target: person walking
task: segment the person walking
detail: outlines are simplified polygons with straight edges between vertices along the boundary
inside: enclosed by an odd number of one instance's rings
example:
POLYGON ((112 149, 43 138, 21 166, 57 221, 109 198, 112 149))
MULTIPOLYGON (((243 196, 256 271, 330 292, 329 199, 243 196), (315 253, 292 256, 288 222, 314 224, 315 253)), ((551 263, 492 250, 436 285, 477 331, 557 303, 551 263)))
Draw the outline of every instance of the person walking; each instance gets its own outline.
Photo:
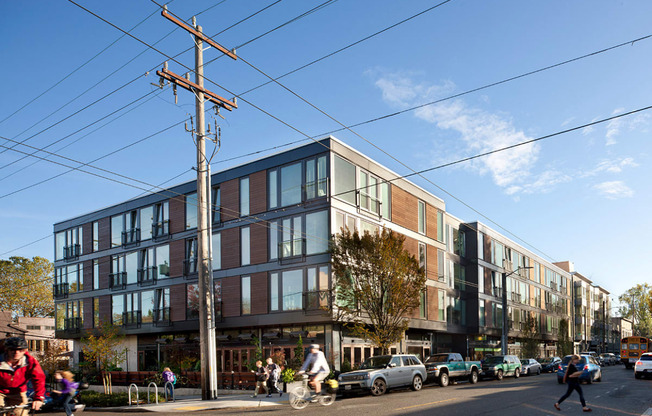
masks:
POLYGON ((74 375, 69 371, 56 371, 54 376, 56 381, 64 386, 61 391, 53 390, 54 393, 61 395, 62 405, 67 416, 74 416, 73 412, 75 408, 74 397, 79 384, 74 381, 74 375))
POLYGON ((268 385, 268 393, 266 397, 272 397, 272 393, 279 393, 279 397, 281 397, 283 393, 279 389, 277 384, 280 377, 281 369, 279 365, 273 362, 272 358, 268 356, 266 369, 268 374, 267 387, 268 385))
POLYGON ((580 360, 580 356, 576 355, 572 355, 572 356, 565 373, 563 379, 568 385, 567 392, 553 405, 557 410, 561 412, 560 404, 572 394, 573 390, 577 390, 579 395, 583 411, 586 412, 592 412, 591 408, 587 407, 580 384, 579 378, 583 371, 582 370, 578 370, 577 365, 580 360))
POLYGON ((262 361, 259 360, 255 362, 256 368, 255 374, 256 380, 256 385, 254 393, 251 397, 257 397, 260 387, 263 387, 266 395, 269 395, 269 391, 267 385, 268 374, 266 368, 263 366, 262 361))
POLYGON ((162 377, 165 384, 165 388, 167 393, 170 398, 174 401, 174 384, 176 384, 176 377, 169 367, 165 367, 162 373, 162 377))
MULTIPOLYGON (((45 375, 37 359, 31 356, 27 351, 27 344, 24 338, 17 337, 9 337, 4 340, 5 358, 0 364, 0 407, 16 405, 25 405, 29 402, 26 394, 28 381, 31 381, 34 389, 34 398, 31 405, 32 409, 39 411, 45 398, 45 375)), ((12 412, 13 415, 18 416, 29 413, 27 409, 19 408, 12 412)))

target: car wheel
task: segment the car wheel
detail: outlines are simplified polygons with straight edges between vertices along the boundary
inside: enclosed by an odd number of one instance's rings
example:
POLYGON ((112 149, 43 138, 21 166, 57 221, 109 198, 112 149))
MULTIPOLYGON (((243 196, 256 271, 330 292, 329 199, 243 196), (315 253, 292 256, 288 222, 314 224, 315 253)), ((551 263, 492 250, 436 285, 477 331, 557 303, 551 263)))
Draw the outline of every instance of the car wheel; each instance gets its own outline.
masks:
POLYGON ((540 375, 541 373, 541 369, 538 369, 536 375, 540 375))
POLYGON ((635 377, 636 379, 640 379, 641 378, 641 374, 637 372, 635 372, 635 377))
POLYGON ((422 389, 423 383, 422 379, 420 375, 415 375, 412 382, 411 389, 414 391, 418 391, 422 389))
POLYGON ((526 374, 527 375, 529 376, 530 374, 530 370, 528 367, 526 374))
POLYGON ((443 372, 440 374, 439 381, 439 385, 442 387, 447 387, 449 383, 449 377, 447 373, 443 372))
POLYGON ((502 380, 503 378, 503 372, 502 370, 498 370, 496 374, 496 379, 498 380, 502 380))
POLYGON ((470 384, 476 384, 478 381, 478 373, 476 370, 472 370, 470 376, 469 375, 469 380, 470 384))
POLYGON ((519 378, 520 376, 520 369, 516 368, 518 369, 515 369, 514 376, 515 378, 519 378))
POLYGON ((589 376, 587 380, 587 384, 592 384, 593 380, 593 375, 591 374, 589 374, 589 376))
POLYGON ((373 383, 371 389, 371 394, 375 396, 379 396, 384 394, 387 390, 387 386, 386 382, 382 379, 381 378, 377 378, 373 383))

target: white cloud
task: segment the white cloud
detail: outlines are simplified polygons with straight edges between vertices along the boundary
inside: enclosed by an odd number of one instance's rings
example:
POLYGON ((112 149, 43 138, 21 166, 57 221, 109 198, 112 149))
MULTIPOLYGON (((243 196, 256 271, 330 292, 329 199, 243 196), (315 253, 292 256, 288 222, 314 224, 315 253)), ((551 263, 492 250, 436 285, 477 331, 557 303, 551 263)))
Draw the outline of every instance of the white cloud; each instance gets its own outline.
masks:
POLYGON ((575 118, 574 116, 567 119, 563 122, 562 121, 561 127, 565 127, 571 123, 575 118))
POLYGON ((616 199, 623 198, 632 197, 635 192, 621 181, 609 181, 607 182, 603 182, 599 184, 594 185, 594 189, 602 196, 609 199, 616 199))
MULTIPOLYGON (((586 136, 592 133, 595 129, 595 127, 593 126, 588 126, 584 128, 581 130, 582 135, 586 136)), ((590 123, 596 122, 599 119, 597 118, 593 118, 590 123)))

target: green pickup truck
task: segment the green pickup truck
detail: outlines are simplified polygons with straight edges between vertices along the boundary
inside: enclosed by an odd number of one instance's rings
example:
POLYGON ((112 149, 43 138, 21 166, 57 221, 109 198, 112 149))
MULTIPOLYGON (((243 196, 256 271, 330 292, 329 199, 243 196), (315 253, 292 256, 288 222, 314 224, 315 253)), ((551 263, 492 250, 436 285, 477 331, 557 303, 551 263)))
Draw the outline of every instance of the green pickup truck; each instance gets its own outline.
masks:
POLYGON ((430 356, 424 363, 426 367, 427 381, 431 382, 436 381, 440 386, 445 387, 448 385, 450 380, 468 379, 469 382, 473 384, 477 383, 482 364, 478 361, 464 361, 460 353, 441 353, 430 356))

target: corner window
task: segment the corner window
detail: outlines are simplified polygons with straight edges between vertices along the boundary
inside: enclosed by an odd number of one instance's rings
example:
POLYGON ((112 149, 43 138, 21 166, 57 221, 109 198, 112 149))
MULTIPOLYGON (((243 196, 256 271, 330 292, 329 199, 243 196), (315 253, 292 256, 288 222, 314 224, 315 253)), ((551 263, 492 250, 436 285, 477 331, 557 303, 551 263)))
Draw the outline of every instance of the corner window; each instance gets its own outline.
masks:
POLYGON ((418 231, 421 235, 426 233, 426 206, 424 202, 422 201, 418 201, 418 231))
POLYGON ((250 213, 250 209, 249 177, 245 177, 240 179, 239 193, 240 199, 240 216, 248 216, 250 213))
POLYGON ((327 158, 326 155, 311 159, 305 161, 305 195, 307 200, 323 197, 327 195, 327 187, 328 183, 327 176, 327 158))
POLYGON ((242 276, 241 279, 241 309, 242 315, 246 315, 251 314, 251 280, 250 276, 242 276))
POLYGON ((351 204, 356 204, 356 166, 337 155, 334 155, 334 170, 331 176, 334 178, 333 185, 333 196, 338 198, 351 204))
POLYGON ((186 195, 185 207, 186 221, 186 225, 185 229, 197 228, 197 224, 198 218, 197 219, 198 209, 198 204, 197 193, 194 193, 186 195))
POLYGON ((324 253, 328 251, 329 237, 329 230, 328 211, 313 212, 315 213, 306 214, 306 253, 307 255, 319 253, 324 253))

